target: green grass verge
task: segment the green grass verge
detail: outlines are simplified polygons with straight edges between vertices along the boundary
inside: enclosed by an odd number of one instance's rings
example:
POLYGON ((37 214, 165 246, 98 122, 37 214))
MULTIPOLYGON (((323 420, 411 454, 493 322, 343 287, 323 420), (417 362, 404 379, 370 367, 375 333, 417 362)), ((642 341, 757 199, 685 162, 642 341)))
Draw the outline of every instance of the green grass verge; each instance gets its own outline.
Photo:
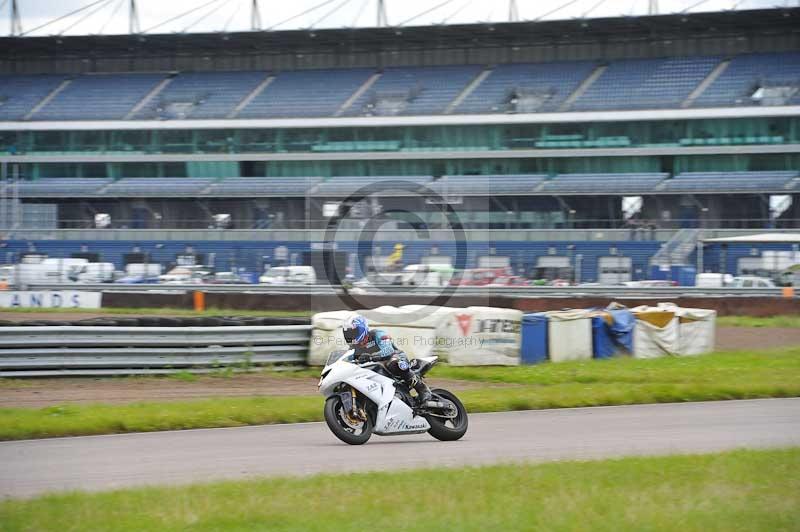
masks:
POLYGON ((249 425, 314 421, 322 420, 322 396, 276 397, 272 396, 247 398, 218 398, 203 400, 172 402, 141 402, 122 405, 102 404, 79 404, 60 405, 39 409, 15 408, 0 408, 0 440, 10 440, 64 436, 89 435, 199 428, 230 427, 249 425))
POLYGON ((0 308, 1 313, 17 313, 21 314, 32 313, 50 313, 54 314, 73 313, 82 313, 95 315, 99 314, 112 316, 117 315, 129 315, 133 314, 141 315, 182 316, 243 316, 266 317, 308 317, 314 314, 314 311, 253 310, 209 308, 202 312, 198 312, 191 309, 169 308, 128 308, 121 307, 115 308, 86 309, 82 308, 0 308))
POLYGON ((453 469, 418 470, 393 473, 372 473, 225 482, 178 487, 141 488, 94 494, 73 493, 50 495, 30 500, 7 500, 0 503, 0 530, 204 531, 232 530, 251 531, 448 530, 471 531, 501 530, 594 531, 766 531, 797 530, 800 514, 800 448, 693 455, 453 469))
MULTIPOLYGON (((445 377, 486 383, 484 387, 458 392, 469 412, 482 412, 571 407, 800 396, 800 347, 773 351, 725 353, 696 357, 643 360, 621 359, 516 367, 437 367, 431 373, 432 377, 445 377), (500 383, 513 386, 496 386, 500 383)), ((221 398, 197 401, 173 402, 144 402, 125 405, 92 404, 88 405, 63 405, 40 409, 22 408, 0 408, 0 440, 179 429, 219 427, 322 420, 322 399, 319 395, 291 397, 221 398)), ((213 386, 209 386, 209 395, 213 395, 213 386)))
POLYGON ((716 318, 718 326, 741 327, 756 327, 761 328, 765 327, 794 328, 800 328, 800 315, 778 315, 780 316, 762 317, 740 316, 725 316, 716 318))

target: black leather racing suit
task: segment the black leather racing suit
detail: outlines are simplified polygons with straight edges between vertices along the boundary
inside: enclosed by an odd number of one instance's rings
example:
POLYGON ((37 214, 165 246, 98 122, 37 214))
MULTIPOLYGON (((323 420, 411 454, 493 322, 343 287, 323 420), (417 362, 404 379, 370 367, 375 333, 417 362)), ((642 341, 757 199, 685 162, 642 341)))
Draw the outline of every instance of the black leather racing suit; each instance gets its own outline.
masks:
POLYGON ((369 360, 381 363, 387 370, 392 375, 403 380, 410 387, 416 390, 419 398, 426 400, 430 398, 430 392, 427 386, 410 367, 410 363, 405 353, 397 348, 388 333, 379 329, 369 330, 366 340, 359 344, 352 346, 355 352, 355 356, 362 362, 369 360))

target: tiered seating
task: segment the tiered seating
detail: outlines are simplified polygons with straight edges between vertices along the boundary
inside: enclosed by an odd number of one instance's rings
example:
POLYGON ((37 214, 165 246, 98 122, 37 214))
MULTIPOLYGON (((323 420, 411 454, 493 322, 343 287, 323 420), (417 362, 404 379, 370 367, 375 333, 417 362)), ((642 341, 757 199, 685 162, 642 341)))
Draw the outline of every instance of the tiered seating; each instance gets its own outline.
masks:
POLYGON ((540 191, 544 193, 611 193, 616 194, 653 192, 657 184, 669 176, 665 173, 634 173, 612 174, 597 174, 587 173, 585 174, 559 174, 556 178, 546 181, 540 191))
POLYGON ((170 105, 179 105, 190 104, 185 117, 195 119, 226 118, 242 100, 266 78, 266 72, 247 71, 243 72, 198 72, 182 73, 177 76, 154 98, 143 107, 133 118, 138 119, 169 118, 181 118, 170 113, 170 105))
POLYGON ((509 110, 508 101, 513 91, 519 91, 530 94, 539 94, 548 96, 538 111, 555 111, 558 107, 594 69, 596 63, 585 61, 575 61, 573 62, 557 62, 534 64, 508 64, 496 66, 488 77, 456 108, 455 113, 487 113, 504 112, 509 110))
POLYGON ((216 182, 208 191, 207 195, 216 197, 237 196, 246 196, 250 197, 261 196, 303 196, 312 187, 322 180, 318 177, 240 177, 226 179, 216 182))
POLYGON ((465 176, 444 176, 431 184, 430 188, 438 194, 455 195, 505 195, 530 194, 542 181, 546 177, 542 175, 514 175, 492 176, 465 176))
POLYGON ((33 181, 24 181, 19 183, 19 192, 21 197, 66 197, 89 196, 95 195, 99 190, 112 181, 111 179, 103 178, 43 178, 33 181))
POLYGON ((0 120, 19 120, 24 118, 32 109, 64 80, 64 76, 54 75, 0 75, 0 120))
POLYGON ((374 72, 370 69, 332 69, 330 70, 311 70, 282 72, 238 114, 238 118, 324 117, 333 115, 344 103, 369 77, 374 72))
POLYGON ((675 57, 677 58, 622 60, 610 63, 605 71, 571 106, 570 111, 586 111, 618 109, 669 108, 678 107, 712 70, 720 61, 720 57, 675 57))
POLYGON ((105 190, 105 195, 112 196, 155 197, 168 196, 197 195, 210 186, 214 179, 209 178, 176 178, 160 177, 158 178, 124 178, 113 183, 105 190))
POLYGON ((407 193, 412 193, 430 181, 432 177, 426 176, 341 176, 331 178, 321 183, 311 191, 314 195, 327 196, 346 196, 360 191, 384 195, 407 193), (388 182, 398 182, 397 186, 389 186, 388 182))
POLYGON ((456 97, 481 70, 480 66, 437 66, 435 67, 398 67, 386 68, 375 84, 355 101, 345 113, 350 116, 391 114, 416 115, 441 114, 456 97), (397 101, 398 105, 383 110, 380 99, 389 99, 397 101))
POLYGON ((86 75, 75 78, 68 86, 34 115, 36 120, 58 120, 121 119, 157 85, 165 76, 161 74, 150 74, 130 73, 128 74, 108 74, 86 75))
POLYGON ((758 105, 751 97, 754 89, 761 84, 768 86, 800 86, 800 52, 743 55, 733 58, 727 68, 693 103, 693 107, 705 107, 747 105, 758 105))
POLYGON ((800 176, 800 171, 755 171, 753 172, 690 172, 678 174, 673 178, 664 182, 662 191, 667 192, 742 192, 746 191, 759 192, 785 192, 793 179, 800 176))

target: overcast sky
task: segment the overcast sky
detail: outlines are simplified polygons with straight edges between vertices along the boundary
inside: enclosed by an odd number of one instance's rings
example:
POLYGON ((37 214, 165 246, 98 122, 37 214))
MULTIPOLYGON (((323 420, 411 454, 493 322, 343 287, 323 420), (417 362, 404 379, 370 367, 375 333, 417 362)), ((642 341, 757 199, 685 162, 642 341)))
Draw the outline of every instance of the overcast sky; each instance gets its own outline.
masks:
MULTIPOLYGON (((18 0, 23 29, 29 35, 128 33, 128 0, 18 0), (86 9, 40 29, 35 28, 90 4, 86 9)), ((250 29, 251 0, 137 0, 141 29, 151 33, 237 31, 250 29), (192 9, 198 10, 170 22, 168 21, 192 9)), ((376 26, 376 0, 259 0, 262 28, 286 29, 376 26)), ((390 25, 420 25, 498 21, 508 20, 510 0, 384 0, 390 25)), ((516 0, 519 16, 523 20, 632 15, 647 14, 649 0, 516 0)), ((799 0, 657 0, 660 13, 673 13, 688 9, 695 12, 787 6, 798 6, 799 0)), ((0 34, 10 34, 10 0, 0 0, 0 34)))

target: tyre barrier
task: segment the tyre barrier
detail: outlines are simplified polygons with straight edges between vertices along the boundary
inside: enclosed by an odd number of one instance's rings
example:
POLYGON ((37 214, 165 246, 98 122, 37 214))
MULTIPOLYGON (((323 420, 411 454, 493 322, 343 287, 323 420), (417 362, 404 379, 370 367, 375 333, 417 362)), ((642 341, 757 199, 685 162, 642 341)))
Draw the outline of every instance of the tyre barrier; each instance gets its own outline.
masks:
POLYGON ((0 335, 0 377, 159 374, 182 372, 205 373, 222 370, 245 371, 264 366, 299 365, 306 362, 311 329, 308 319, 280 318, 237 318, 233 317, 201 318, 138 317, 134 318, 96 318, 73 321, 39 320, 2 324, 0 335))

